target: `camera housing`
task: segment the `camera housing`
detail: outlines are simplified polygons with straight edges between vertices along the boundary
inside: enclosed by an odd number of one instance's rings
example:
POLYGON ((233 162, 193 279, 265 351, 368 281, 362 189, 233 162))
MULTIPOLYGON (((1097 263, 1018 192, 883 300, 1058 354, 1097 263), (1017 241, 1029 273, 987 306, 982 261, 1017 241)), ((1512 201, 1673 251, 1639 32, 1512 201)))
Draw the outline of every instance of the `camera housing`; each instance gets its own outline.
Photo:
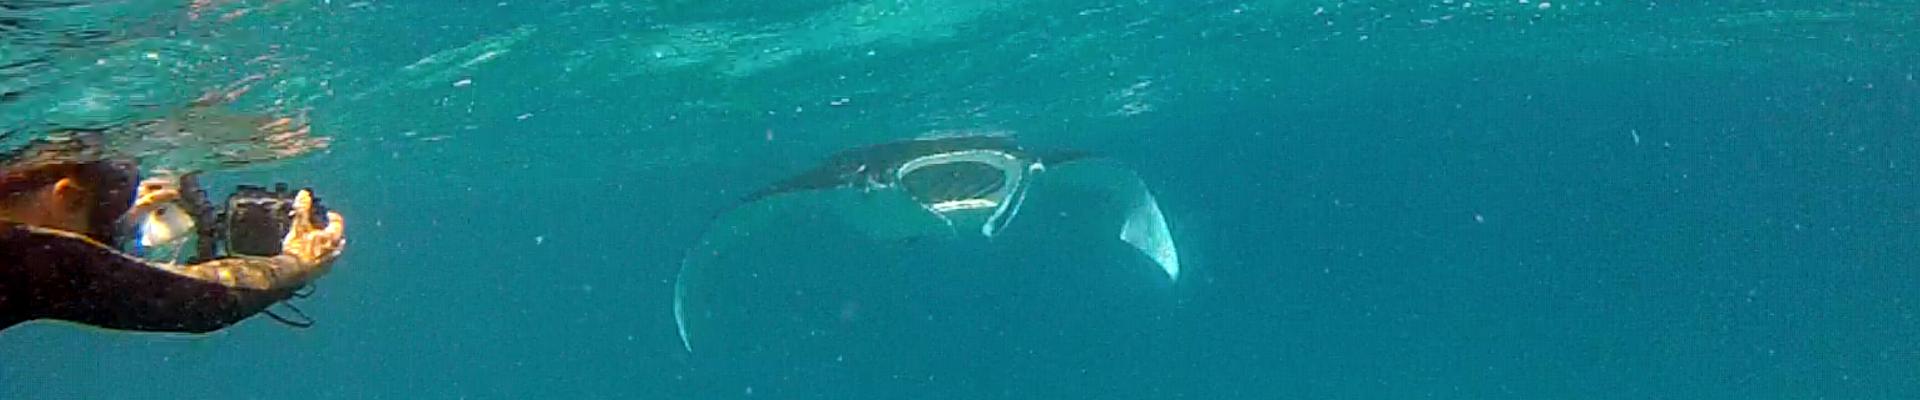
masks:
MULTIPOLYGON (((290 191, 286 183, 278 183, 270 190, 265 187, 253 185, 239 185, 234 192, 228 196, 225 208, 220 217, 219 240, 227 255, 274 256, 282 253, 282 242, 292 226, 295 211, 294 202, 297 191, 290 191)), ((328 221, 319 217, 327 212, 316 197, 313 216, 309 221, 316 226, 324 227, 328 221)))

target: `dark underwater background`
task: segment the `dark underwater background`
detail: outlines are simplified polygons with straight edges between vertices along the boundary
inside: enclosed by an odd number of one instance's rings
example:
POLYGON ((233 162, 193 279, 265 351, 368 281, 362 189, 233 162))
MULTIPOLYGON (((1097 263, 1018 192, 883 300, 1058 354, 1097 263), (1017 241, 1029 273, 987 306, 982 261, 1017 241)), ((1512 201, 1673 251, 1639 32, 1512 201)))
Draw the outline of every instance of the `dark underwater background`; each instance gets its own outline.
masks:
MULTIPOLYGON (((53 60, 6 74, 3 139, 16 142, 46 126, 130 119, 144 111, 123 104, 166 103, 262 70, 256 55, 283 60, 243 106, 294 104, 311 110, 315 131, 335 138, 328 151, 292 161, 210 174, 213 185, 282 181, 313 187, 349 220, 349 249, 313 297, 296 303, 319 323, 303 331, 256 318, 207 338, 124 334, 42 322, 0 333, 0 398, 687 398, 1618 399, 1920 399, 1920 176, 1920 3, 1912 1, 1310 1, 801 0, 777 2, 645 1, 214 1, 231 18, 187 20, 179 2, 104 2, 37 9, 41 2, 0 0, 0 13, 28 17, 44 30, 104 31, 109 43, 8 31, 11 56, 53 60), (1165 207, 1189 273, 1178 286, 1107 291, 1102 274, 1037 274, 1034 302, 1002 299, 1008 281, 972 276, 966 248, 916 245, 928 253, 877 262, 859 247, 822 247, 789 267, 859 281, 858 266, 916 267, 954 283, 920 281, 901 301, 942 305, 953 335, 867 341, 840 350, 864 359, 715 364, 683 349, 672 316, 673 282, 687 251, 742 195, 807 168, 836 150, 950 130, 1011 130, 1028 146, 1094 150, 1132 167, 1165 207), (1010 335, 970 334, 968 320, 1010 335)), ((995 271, 1050 271, 1128 261, 1090 246, 1026 245, 993 252, 995 271)))

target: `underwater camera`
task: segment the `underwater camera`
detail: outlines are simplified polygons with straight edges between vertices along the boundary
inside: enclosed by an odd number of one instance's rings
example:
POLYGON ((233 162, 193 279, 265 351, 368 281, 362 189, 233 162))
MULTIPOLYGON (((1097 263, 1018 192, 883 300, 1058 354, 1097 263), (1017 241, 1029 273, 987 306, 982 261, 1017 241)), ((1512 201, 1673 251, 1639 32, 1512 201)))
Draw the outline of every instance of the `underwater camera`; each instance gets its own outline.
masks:
MULTIPOLYGON (((141 219, 138 226, 138 239, 132 246, 132 253, 163 268, 173 268, 231 256, 274 257, 283 253, 282 245, 293 226, 299 191, 290 190, 286 183, 276 183, 270 188, 254 185, 240 185, 225 199, 224 208, 216 210, 197 180, 197 173, 188 173, 171 182, 179 192, 179 198, 142 215, 132 216, 141 219), (186 255, 191 242, 191 256, 186 255)), ((277 322, 299 328, 311 327, 315 321, 291 303, 283 301, 284 309, 296 317, 290 318, 270 309, 262 311, 277 322)), ((319 216, 328 213, 318 198, 313 198, 314 216, 309 222, 323 228, 329 222, 319 216)), ((291 297, 305 298, 313 294, 314 286, 307 284, 304 292, 296 290, 291 297)), ((168 186, 164 179, 150 187, 144 182, 142 190, 158 190, 168 186)))
MULTIPOLYGON (((282 243, 292 226, 297 192, 284 183, 274 184, 271 188, 258 185, 239 185, 226 197, 223 207, 215 208, 197 180, 197 173, 180 177, 178 184, 182 196, 178 203, 159 209, 142 224, 138 250, 149 257, 160 259, 181 259, 180 249, 174 248, 185 244, 178 231, 194 229, 194 256, 187 261, 195 263, 223 256, 247 256, 270 257, 282 253, 282 243)), ((311 223, 324 228, 326 209, 317 196, 314 200, 315 213, 311 223)))
MULTIPOLYGON (((285 183, 277 183, 270 191, 265 187, 253 185, 239 185, 233 193, 228 196, 225 207, 216 224, 218 230, 217 243, 221 243, 227 255, 272 256, 282 253, 282 242, 292 226, 294 215, 294 201, 297 191, 290 191, 285 183)), ((325 226, 327 221, 323 217, 327 211, 316 197, 313 216, 310 222, 317 226, 325 226)))

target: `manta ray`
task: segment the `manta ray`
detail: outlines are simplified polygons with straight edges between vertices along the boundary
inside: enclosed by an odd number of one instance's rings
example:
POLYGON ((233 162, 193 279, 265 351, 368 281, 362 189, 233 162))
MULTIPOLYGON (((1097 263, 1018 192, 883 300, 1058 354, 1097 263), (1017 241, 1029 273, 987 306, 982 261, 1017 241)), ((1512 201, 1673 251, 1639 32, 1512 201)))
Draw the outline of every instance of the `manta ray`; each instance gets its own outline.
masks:
MULTIPOLYGON (((1091 152, 1078 150, 1030 150, 1019 145, 1012 136, 1001 134, 967 134, 907 139, 853 148, 833 153, 814 166, 744 196, 742 206, 809 192, 843 191, 876 194, 901 195, 919 208, 901 210, 902 202, 895 200, 840 205, 857 209, 882 208, 861 218, 912 224, 922 219, 900 222, 898 212, 922 212, 952 228, 951 232, 993 239, 999 236, 1016 220, 1036 178, 1067 165, 1103 158, 1091 152)), ((1120 228, 1115 236, 1157 263, 1169 282, 1180 278, 1179 257, 1163 213, 1154 198, 1130 171, 1121 169, 1131 184, 1093 186, 1114 192, 1124 208, 1107 215, 1120 215, 1124 220, 1107 222, 1120 228)), ((674 312, 683 343, 691 351, 688 304, 689 291, 697 291, 706 273, 690 257, 676 282, 674 312)), ((834 203, 863 196, 829 196, 806 199, 830 199, 834 203)))

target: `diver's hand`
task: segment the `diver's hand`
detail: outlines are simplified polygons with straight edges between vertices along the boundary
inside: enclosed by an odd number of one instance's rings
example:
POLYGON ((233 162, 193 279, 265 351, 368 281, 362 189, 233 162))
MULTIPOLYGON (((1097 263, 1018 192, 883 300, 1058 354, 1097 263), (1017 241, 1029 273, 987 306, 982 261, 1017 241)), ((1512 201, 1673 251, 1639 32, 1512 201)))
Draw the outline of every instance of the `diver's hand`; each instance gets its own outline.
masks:
POLYGON ((343 252, 346 242, 344 232, 345 225, 343 216, 336 212, 328 212, 326 228, 320 228, 311 223, 313 215, 313 196, 310 190, 302 189, 296 194, 292 223, 287 235, 283 240, 281 257, 289 257, 304 267, 315 270, 316 274, 323 272, 343 252))
POLYGON ((311 190, 302 189, 296 195, 288 232, 282 241, 282 253, 266 259, 244 256, 226 257, 181 267, 172 271, 192 278, 232 287, 260 290, 270 290, 296 288, 308 284, 329 272, 333 261, 340 256, 345 245, 345 220, 339 213, 329 212, 326 228, 317 227, 311 222, 314 215, 314 200, 311 190))
POLYGON ((137 189, 135 203, 120 216, 117 224, 120 231, 125 232, 131 232, 139 228, 148 215, 164 205, 179 201, 181 197, 178 181, 166 177, 157 177, 143 180, 137 189))
POLYGON ((181 195, 178 182, 167 178, 150 178, 141 182, 136 195, 136 200, 129 214, 143 214, 162 204, 178 201, 181 195))

